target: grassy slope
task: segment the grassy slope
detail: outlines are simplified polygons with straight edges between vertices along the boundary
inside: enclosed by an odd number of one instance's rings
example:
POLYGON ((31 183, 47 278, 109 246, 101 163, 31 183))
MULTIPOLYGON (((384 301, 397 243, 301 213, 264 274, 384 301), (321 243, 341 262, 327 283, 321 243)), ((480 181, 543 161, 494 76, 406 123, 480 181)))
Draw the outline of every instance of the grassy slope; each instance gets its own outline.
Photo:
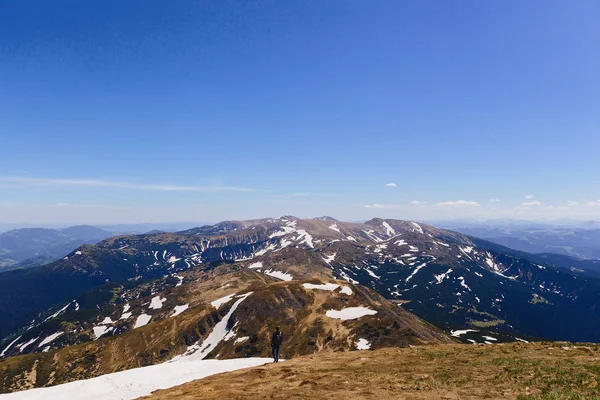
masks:
POLYGON ((170 389, 157 392, 148 398, 152 400, 184 400, 214 398, 243 399, 340 399, 494 399, 498 398, 523 400, 600 399, 600 347, 596 345, 574 345, 567 343, 546 342, 526 344, 522 343, 484 346, 460 345, 421 346, 409 348, 389 348, 372 351, 333 352, 310 355, 275 364, 215 376, 170 389))

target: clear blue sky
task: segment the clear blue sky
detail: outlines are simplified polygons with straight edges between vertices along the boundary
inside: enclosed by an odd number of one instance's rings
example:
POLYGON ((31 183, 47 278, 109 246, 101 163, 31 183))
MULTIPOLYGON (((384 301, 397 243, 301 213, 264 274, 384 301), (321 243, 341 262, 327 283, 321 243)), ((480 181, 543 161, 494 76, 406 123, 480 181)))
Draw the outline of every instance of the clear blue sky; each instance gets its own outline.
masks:
POLYGON ((0 1, 0 222, 87 222, 210 221, 292 214, 304 217, 327 214, 351 221, 376 216, 416 219, 472 217, 525 218, 600 218, 600 2, 594 1, 339 1, 80 1, 0 1))

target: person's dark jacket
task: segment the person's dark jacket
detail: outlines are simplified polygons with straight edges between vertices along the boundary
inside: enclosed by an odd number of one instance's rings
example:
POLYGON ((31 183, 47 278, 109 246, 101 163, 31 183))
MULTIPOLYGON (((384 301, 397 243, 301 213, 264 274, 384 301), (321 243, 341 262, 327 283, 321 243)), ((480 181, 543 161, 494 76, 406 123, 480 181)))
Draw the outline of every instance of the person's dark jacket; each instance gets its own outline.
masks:
POLYGON ((281 331, 275 331, 272 336, 271 343, 271 344, 273 347, 280 346, 283 340, 283 335, 281 331))

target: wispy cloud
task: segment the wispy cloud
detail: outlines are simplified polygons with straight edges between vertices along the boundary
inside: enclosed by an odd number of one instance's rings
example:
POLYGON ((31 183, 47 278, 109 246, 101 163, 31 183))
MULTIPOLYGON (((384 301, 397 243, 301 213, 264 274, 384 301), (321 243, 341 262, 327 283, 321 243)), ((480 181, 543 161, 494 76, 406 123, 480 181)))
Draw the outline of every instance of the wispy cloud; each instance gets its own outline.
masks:
POLYGON ((529 202, 525 202, 521 203, 522 206, 527 207, 532 207, 541 206, 542 204, 541 202, 537 201, 531 201, 529 202))
POLYGON ((526 195, 523 197, 527 200, 530 200, 534 198, 536 196, 529 194, 527 195, 526 195))
POLYGON ((397 186, 396 183, 388 183, 384 186, 389 187, 395 187, 397 186))
POLYGON ((579 202, 575 201, 568 201, 566 202, 567 206, 578 206, 579 204, 579 202))
POLYGON ((420 201, 414 200, 410 202, 410 204, 418 206, 422 206, 427 204, 427 202, 425 201, 420 201))
POLYGON ((596 200, 598 201, 592 201, 587 203, 588 206, 593 207, 599 206, 600 208, 600 200, 596 200))
POLYGON ((139 190, 147 191, 202 192, 235 191, 243 192, 256 191, 258 190, 249 188, 230 186, 199 186, 159 184, 147 184, 124 182, 102 180, 86 179, 63 179, 41 178, 22 177, 0 176, 0 182, 19 185, 35 187, 62 187, 85 188, 109 188, 139 190))
POLYGON ((390 204, 380 204, 376 203, 374 204, 370 204, 364 205, 365 208, 382 209, 392 209, 400 207, 398 206, 400 205, 390 204))
POLYGON ((128 210, 132 208, 128 206, 111 205, 95 204, 77 204, 62 202, 56 202, 58 203, 41 205, 40 207, 57 208, 62 208, 85 209, 97 209, 118 210, 128 210))
POLYGON ((492 198, 487 201, 492 202, 496 203, 502 201, 498 198, 492 198))
POLYGON ((440 202, 436 203, 437 206, 446 207, 480 207, 480 204, 474 201, 471 201, 460 200, 456 201, 440 202))

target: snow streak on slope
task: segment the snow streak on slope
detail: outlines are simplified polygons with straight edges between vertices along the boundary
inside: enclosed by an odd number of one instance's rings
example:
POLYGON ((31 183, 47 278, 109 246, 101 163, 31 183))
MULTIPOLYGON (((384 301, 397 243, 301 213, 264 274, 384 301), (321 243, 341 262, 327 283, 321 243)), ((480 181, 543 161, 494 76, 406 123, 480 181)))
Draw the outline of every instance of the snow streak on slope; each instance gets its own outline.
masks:
POLYGON ((183 355, 175 357, 171 362, 188 359, 193 361, 196 360, 202 360, 223 340, 230 330, 227 329, 231 316, 237 308, 252 292, 241 295, 231 307, 228 313, 224 316, 222 320, 215 325, 212 331, 202 344, 197 343, 191 346, 189 346, 187 350, 183 355))
POLYGON ((35 389, 26 391, 0 395, 0 400, 46 400, 50 399, 65 400, 131 400, 150 395, 155 390, 171 388, 194 380, 221 373, 265 364, 273 360, 264 358, 245 358, 241 359, 189 361, 172 362, 118 372, 86 380, 77 381, 52 387, 35 389))

